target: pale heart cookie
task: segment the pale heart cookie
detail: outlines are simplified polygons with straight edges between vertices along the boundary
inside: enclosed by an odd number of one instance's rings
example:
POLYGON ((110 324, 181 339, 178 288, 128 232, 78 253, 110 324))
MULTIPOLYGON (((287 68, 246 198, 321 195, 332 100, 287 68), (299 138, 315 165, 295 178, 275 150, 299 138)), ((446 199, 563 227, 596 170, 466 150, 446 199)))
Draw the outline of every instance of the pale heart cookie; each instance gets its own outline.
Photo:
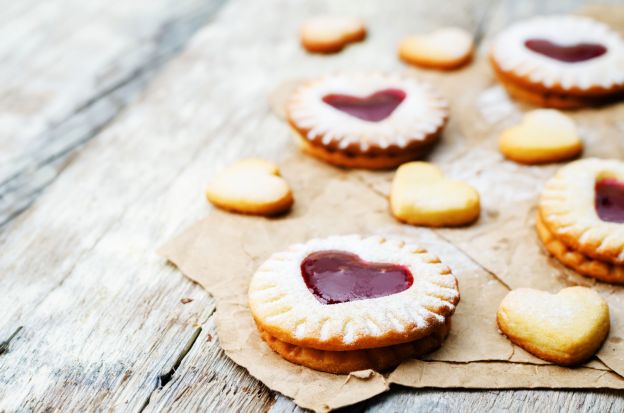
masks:
POLYGON ((271 162, 259 159, 249 159, 236 162, 227 168, 211 181, 206 191, 206 197, 213 205, 226 210, 247 214, 262 215, 273 215, 283 213, 291 207, 294 201, 290 187, 280 175, 278 167, 271 162))
POLYGON ((617 160, 610 160, 590 158, 576 161, 564 166, 547 182, 541 195, 538 207, 539 213, 544 225, 553 236, 571 249, 594 259, 617 265, 624 265, 624 162, 617 160))
POLYGON ((445 324, 435 330, 429 335, 418 340, 386 347, 347 351, 335 351, 319 350, 298 346, 281 341, 263 331, 260 331, 261 337, 269 346, 273 350, 285 359, 293 363, 317 370, 335 374, 347 374, 351 372, 370 369, 378 371, 384 371, 395 367, 403 361, 422 356, 439 348, 448 335, 450 328, 450 318, 445 324))
POLYGON ((504 131, 501 135, 499 141, 499 148, 505 157, 517 162, 525 164, 539 164, 566 160, 578 156, 582 150, 582 142, 578 136, 574 122, 567 116, 556 110, 548 109, 542 109, 529 112, 525 114, 520 124, 504 131))
POLYGON ((258 268, 251 280, 249 288, 249 304, 251 312, 260 330, 282 342, 317 350, 344 351, 385 347, 417 340, 430 335, 444 324, 453 313, 459 300, 457 281, 449 268, 425 250, 416 245, 378 236, 363 237, 358 235, 349 235, 310 240, 303 244, 296 244, 285 250, 274 254, 258 268))
POLYGON ((404 61, 410 64, 423 67, 436 69, 449 70, 458 68, 468 63, 472 59, 473 51, 473 39, 471 34, 462 29, 451 27, 439 29, 431 33, 409 36, 402 40, 399 46, 399 57, 404 61))
POLYGON ((411 224, 435 227, 467 225, 477 220, 480 214, 480 198, 478 192, 465 182, 446 178, 437 166, 424 162, 410 162, 399 167, 393 180, 389 199, 391 212, 398 220, 411 224))
POLYGON ((344 46, 350 43, 363 40, 366 36, 366 29, 363 21, 357 18, 333 16, 318 16, 308 20, 301 26, 300 33, 301 42, 304 48, 310 52, 323 53, 334 53, 342 50, 344 46))
POLYGON ((291 96, 287 105, 287 118, 304 150, 310 154, 334 165, 346 167, 376 169, 393 168, 405 162, 423 157, 437 140, 447 120, 447 104, 429 85, 411 77, 379 74, 355 74, 351 75, 332 75, 304 83, 291 96))
POLYGON ((548 16, 534 18, 514 24, 506 29, 495 38, 490 54, 490 60, 497 76, 511 95, 537 105, 561 108, 572 108, 606 103, 622 97, 624 92, 624 42, 618 33, 601 23, 586 17, 574 16, 548 16))
POLYGON ((609 309, 607 303, 594 291, 588 288, 578 286, 563 289, 557 294, 526 288, 522 288, 511 291, 502 301, 497 312, 497 322, 500 329, 511 341, 539 358, 560 365, 576 365, 588 360, 597 351, 608 334, 610 328, 609 309))

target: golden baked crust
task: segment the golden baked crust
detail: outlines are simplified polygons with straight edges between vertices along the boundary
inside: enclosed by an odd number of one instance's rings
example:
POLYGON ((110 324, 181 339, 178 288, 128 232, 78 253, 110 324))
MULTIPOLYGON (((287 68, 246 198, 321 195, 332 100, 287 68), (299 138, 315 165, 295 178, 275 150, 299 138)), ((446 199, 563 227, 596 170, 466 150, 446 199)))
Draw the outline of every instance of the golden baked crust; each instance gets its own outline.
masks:
POLYGON ((260 328, 260 334, 262 338, 269 346, 273 350, 285 359, 293 363, 317 370, 335 374, 347 374, 354 371, 370 369, 378 371, 384 371, 395 367, 403 361, 422 356, 439 348, 450 331, 450 318, 446 323, 434 330, 430 335, 414 341, 381 348, 346 351, 332 351, 311 349, 291 344, 281 341, 260 328))
POLYGON ((274 254, 260 266, 252 278, 249 289, 249 304, 252 315, 260 329, 281 341, 309 348, 334 351, 365 349, 388 346, 412 341, 429 335, 452 315, 459 300, 457 281, 450 269, 425 250, 413 244, 408 244, 400 240, 374 236, 347 235, 310 240, 303 244, 296 244, 284 251, 274 254), (301 274, 301 263, 310 254, 319 251, 342 251, 356 255, 369 262, 394 264, 403 266, 409 270, 413 277, 413 284, 399 293, 379 297, 332 304, 322 304, 308 289, 301 274))
POLYGON ((589 93, 586 95, 581 95, 567 92, 556 88, 548 89, 532 84, 525 79, 512 76, 508 73, 502 71, 494 60, 490 56, 490 60, 496 76, 507 91, 514 98, 536 106, 560 109, 572 109, 596 106, 602 106, 621 99, 624 95, 623 89, 615 89, 608 93, 589 93))
POLYGON ((411 77, 380 74, 354 74, 352 75, 331 75, 306 82, 293 93, 287 104, 287 118, 298 139, 305 141, 303 147, 308 153, 337 166, 381 169, 394 167, 407 160, 412 160, 425 154, 437 140, 445 125, 448 117, 447 103, 427 84, 411 77), (324 97, 333 94, 343 94, 362 98, 384 90, 399 90, 405 93, 404 100, 399 103, 389 116, 378 121, 367 121, 339 110, 324 102, 324 97))
POLYGON ((295 132, 299 138, 299 142, 302 149, 307 153, 330 164, 340 167, 351 168, 358 168, 376 170, 392 169, 402 164, 413 160, 422 158, 430 151, 435 140, 433 136, 425 138, 431 142, 415 145, 413 149, 407 147, 404 151, 395 153, 390 151, 386 154, 373 152, 366 154, 362 154, 338 151, 331 147, 327 147, 316 145, 305 139, 297 132, 295 132))
POLYGON ((607 303, 594 291, 587 287, 568 287, 555 294, 528 288, 514 289, 504 298, 497 311, 497 323, 502 332, 515 344, 538 357, 556 364, 566 366, 579 364, 588 360, 600 347, 607 336, 610 328, 609 309, 607 303))
POLYGON ((608 263, 593 259, 571 249, 552 234, 544 224, 539 213, 537 214, 536 229, 539 237, 548 252, 564 265, 585 276, 591 277, 605 282, 614 283, 624 283, 624 267, 608 263))
POLYGON ((617 160, 609 160, 593 158, 589 158, 572 162, 560 169, 546 184, 540 198, 538 209, 544 224, 553 235, 571 249, 594 259, 618 265, 624 264, 624 225, 618 223, 602 221, 595 210, 595 183, 602 178, 614 178, 624 181, 624 162, 617 160))

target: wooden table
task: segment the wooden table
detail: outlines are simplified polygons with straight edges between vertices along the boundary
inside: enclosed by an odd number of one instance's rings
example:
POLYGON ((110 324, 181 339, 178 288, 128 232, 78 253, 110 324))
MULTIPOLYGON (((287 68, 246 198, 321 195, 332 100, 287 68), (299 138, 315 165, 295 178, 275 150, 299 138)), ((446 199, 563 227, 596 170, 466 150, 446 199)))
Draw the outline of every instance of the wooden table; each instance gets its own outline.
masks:
MULTIPOLYGON (((464 0, 452 2, 377 1, 201 0, 58 0, 54 2, 5 1, 0 16, 0 218, 0 411, 281 411, 297 410, 290 400, 268 390, 222 354, 215 332, 213 299, 154 253, 157 247, 210 210, 201 193, 211 175, 232 160, 252 154, 276 160, 291 138, 285 125, 271 113, 266 98, 280 81, 348 67, 351 62, 367 62, 365 69, 391 70, 400 67, 395 56, 395 43, 403 34, 451 24, 472 30, 479 41, 512 21, 538 13, 573 11, 583 2, 464 0), (328 11, 365 17, 372 33, 366 43, 329 58, 305 55, 296 40, 297 27, 304 17, 328 11)), ((413 411, 452 411, 515 410, 544 411, 577 410, 622 411, 624 404, 615 392, 557 391, 448 391, 397 389, 357 406, 353 410, 413 411)))

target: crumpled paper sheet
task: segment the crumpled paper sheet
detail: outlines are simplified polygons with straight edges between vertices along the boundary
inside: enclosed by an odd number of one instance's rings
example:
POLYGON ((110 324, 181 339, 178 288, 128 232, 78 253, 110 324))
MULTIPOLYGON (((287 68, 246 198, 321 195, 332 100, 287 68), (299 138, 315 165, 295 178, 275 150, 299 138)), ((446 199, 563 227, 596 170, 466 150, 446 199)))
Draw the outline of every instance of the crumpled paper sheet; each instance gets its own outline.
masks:
MULTIPOLYGON (((298 405, 318 411, 327 411, 364 400, 387 390, 390 382, 414 387, 511 388, 624 388, 624 343, 624 288, 591 282, 561 267, 543 252, 533 229, 535 202, 542 184, 558 166, 528 167, 505 161, 496 149, 496 139, 501 130, 518 121, 527 107, 510 100, 494 80, 486 63, 482 60, 453 75, 430 73, 425 75, 445 93, 451 102, 451 119, 441 143, 430 158, 450 176, 466 180, 479 189, 482 197, 482 216, 476 224, 468 228, 432 230, 401 225, 390 217, 386 200, 392 175, 387 172, 345 171, 325 165, 298 152, 294 145, 286 149, 288 159, 281 166, 282 172, 293 188, 296 198, 295 208, 285 217, 268 219, 236 215, 214 210, 208 216, 162 247, 160 251, 186 275, 214 295, 217 303, 217 327, 221 345, 227 355, 270 388, 293 398, 298 405), (249 278, 264 259, 294 242, 305 242, 308 238, 347 233, 378 233, 409 238, 429 249, 450 265, 459 280, 461 300, 453 319, 451 332, 443 347, 423 360, 407 361, 387 376, 372 371, 356 372, 349 375, 335 375, 318 372, 287 362, 270 350, 259 337, 247 306, 247 289, 249 278), (612 314, 612 333, 598 355, 600 359, 574 369, 552 366, 513 345, 497 331, 495 320, 496 307, 510 288, 528 286, 554 291, 571 284, 593 284, 609 301, 612 314)), ((599 109, 572 112, 586 145, 585 156, 621 157, 624 152, 624 104, 599 109)), ((279 88, 271 97, 271 104, 278 116, 282 115, 283 101, 297 81, 291 81, 279 88)), ((608 13, 612 21, 619 13, 608 13)))
MULTIPOLYGON (((501 131, 519 121, 523 112, 533 108, 511 100, 491 76, 485 85, 476 79, 465 83, 464 95, 469 95, 477 104, 468 104, 460 99, 453 100, 451 121, 445 135, 447 141, 443 152, 438 150, 432 154, 431 160, 451 176, 468 181, 480 191, 482 202, 482 216, 476 224, 466 229, 442 229, 434 232, 461 249, 510 288, 531 287, 555 292, 570 285, 592 286, 609 302, 611 314, 611 333, 597 356, 604 364, 624 376, 624 287, 601 283, 579 275, 550 258, 543 248, 534 230, 537 199, 545 182, 563 164, 527 167, 505 160, 497 150, 497 141, 501 131), (464 146, 469 141, 469 152, 464 146)), ((583 157, 592 157, 624 159, 624 102, 602 108, 567 112, 574 120, 584 142, 583 157)), ((604 21, 624 34, 624 7, 606 7, 597 6, 586 9, 582 13, 604 21)), ((361 180, 384 197, 389 191, 392 173, 374 174, 359 172, 361 180)), ((474 70, 483 72, 488 70, 486 62, 478 62, 474 70)), ((446 82, 438 82, 450 93, 455 89, 446 82)))

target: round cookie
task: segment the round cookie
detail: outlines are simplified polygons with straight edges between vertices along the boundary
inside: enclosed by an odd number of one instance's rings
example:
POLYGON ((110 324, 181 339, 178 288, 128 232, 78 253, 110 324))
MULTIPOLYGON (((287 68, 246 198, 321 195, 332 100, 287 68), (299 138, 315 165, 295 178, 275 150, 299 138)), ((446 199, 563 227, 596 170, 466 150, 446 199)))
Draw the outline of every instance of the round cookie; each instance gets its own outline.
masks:
POLYGON ((610 328, 609 307, 603 298, 597 293, 589 288, 576 286, 563 289, 558 294, 551 294, 547 292, 528 288, 519 288, 508 293, 499 306, 497 313, 497 323, 502 332, 514 343, 538 357, 556 364, 565 366, 576 365, 588 360, 601 346, 608 334, 610 328))
POLYGON ((335 351, 319 350, 302 347, 280 341, 264 331, 260 331, 261 337, 269 346, 273 350, 285 359, 293 363, 317 370, 335 374, 347 374, 354 371, 370 369, 378 371, 384 371, 395 367, 405 360, 422 356, 439 348, 450 330, 450 318, 446 323, 435 330, 429 335, 420 339, 406 343, 380 348, 346 351, 335 351))
POLYGON ((366 36, 366 28, 363 21, 357 18, 334 16, 317 16, 307 20, 300 28, 300 38, 302 46, 309 52, 318 53, 336 53, 343 49, 347 44, 363 40, 366 36))
POLYGON ((568 117, 557 110, 547 109, 537 109, 525 114, 521 123, 502 132, 499 141, 499 148, 505 157, 519 163, 528 164, 538 164, 562 161, 578 156, 583 148, 582 142, 578 136, 574 122, 568 117))
POLYGON ((407 63, 417 66, 428 68, 444 70, 451 70, 459 68, 465 65, 471 61, 474 50, 472 35, 461 28, 449 27, 438 29, 428 34, 412 35, 403 39, 399 45, 399 57, 407 63))
POLYGON ((546 183, 539 202, 539 212, 545 226, 553 236, 571 249, 594 259, 617 265, 624 265, 624 161, 590 158, 573 162, 563 167, 546 183))
POLYGON ((437 166, 424 162, 410 162, 399 166, 393 180, 389 200, 391 213, 400 221, 414 225, 420 225, 434 227, 467 225, 477 220, 480 214, 480 200, 479 193, 470 185, 462 181, 446 178, 437 166))
POLYGON ((357 74, 353 75, 333 75, 307 82, 294 92, 287 105, 287 116, 289 123, 302 143, 303 149, 310 154, 334 165, 355 168, 380 169, 393 168, 407 161, 422 157, 433 145, 442 131, 448 115, 446 102, 426 84, 413 78, 392 75, 374 74, 357 74))
POLYGON ((313 349, 335 351, 366 349, 389 346, 416 340, 430 335, 452 315, 459 300, 457 282, 450 269, 429 253, 415 245, 379 236, 364 237, 357 235, 350 235, 311 240, 303 244, 296 244, 284 251, 274 254, 260 266, 251 279, 249 290, 249 306, 259 329, 283 342, 313 349))
POLYGON ((206 197, 214 205, 222 209, 245 214, 260 215, 274 215, 283 213, 290 209, 294 201, 291 190, 287 183, 280 175, 278 167, 274 164, 268 161, 260 159, 248 159, 235 162, 224 170, 210 182, 206 191, 206 197))
POLYGON ((497 76, 512 95, 538 105, 561 108, 572 108, 605 103, 621 97, 624 92, 624 42, 620 36, 606 25, 585 17, 575 16, 548 16, 534 18, 514 24, 498 35, 493 44, 490 54, 490 60, 497 76))
POLYGON ((548 252, 564 265, 585 276, 597 279, 604 282, 621 284, 624 283, 624 267, 607 263, 593 259, 571 249, 562 242, 555 238, 542 221, 540 214, 537 214, 536 228, 539 237, 548 252))

